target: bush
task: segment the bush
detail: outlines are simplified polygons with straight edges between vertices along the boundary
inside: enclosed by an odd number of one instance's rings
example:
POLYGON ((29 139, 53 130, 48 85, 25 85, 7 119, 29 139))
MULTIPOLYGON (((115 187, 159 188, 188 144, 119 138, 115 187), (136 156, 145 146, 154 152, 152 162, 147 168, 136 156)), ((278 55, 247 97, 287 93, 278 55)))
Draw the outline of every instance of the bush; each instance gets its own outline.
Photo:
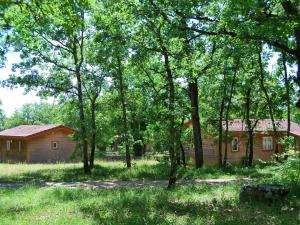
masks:
POLYGON ((275 182, 284 183, 292 185, 300 185, 300 157, 299 153, 292 150, 284 154, 287 154, 287 159, 280 164, 279 165, 273 178, 275 182))

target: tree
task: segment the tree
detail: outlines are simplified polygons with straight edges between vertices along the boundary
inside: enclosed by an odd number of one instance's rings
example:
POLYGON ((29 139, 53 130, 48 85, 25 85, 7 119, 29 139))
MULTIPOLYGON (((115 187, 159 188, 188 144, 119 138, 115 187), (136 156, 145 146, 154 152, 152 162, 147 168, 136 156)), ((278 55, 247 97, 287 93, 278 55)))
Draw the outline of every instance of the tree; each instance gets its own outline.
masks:
POLYGON ((59 106, 54 104, 42 103, 43 102, 39 103, 29 103, 25 104, 20 108, 15 110, 15 112, 9 117, 5 119, 5 127, 6 129, 21 125, 47 124, 53 124, 62 123, 62 122, 59 117, 59 106))
POLYGON ((171 32, 167 22, 163 20, 162 16, 155 10, 155 6, 151 0, 149 3, 141 5, 139 9, 136 13, 137 16, 141 17, 140 20, 144 22, 140 25, 140 29, 139 34, 142 40, 138 40, 139 44, 142 45, 142 48, 162 58, 162 63, 164 70, 167 87, 168 97, 167 107, 168 109, 167 115, 168 125, 168 145, 170 160, 170 171, 168 188, 174 187, 176 180, 176 174, 177 168, 175 149, 176 120, 175 115, 175 91, 174 76, 174 72, 172 68, 170 43, 171 37, 169 35, 171 32), (151 31, 145 35, 145 29, 151 31))
POLYGON ((0 111, 0 130, 2 131, 4 129, 4 125, 6 117, 4 112, 2 108, 2 103, 0 100, 0 108, 1 106, 0 111))
POLYGON ((88 27, 86 18, 88 2, 83 2, 71 3, 68 1, 44 1, 42 2, 23 2, 16 6, 11 7, 7 15, 11 22, 12 36, 11 41, 14 45, 14 50, 20 52, 22 61, 19 65, 21 72, 29 71, 33 74, 40 74, 46 67, 48 71, 54 72, 51 76, 57 79, 61 73, 66 73, 71 77, 76 78, 76 92, 80 121, 80 131, 81 137, 80 141, 82 146, 83 152, 84 172, 90 174, 91 172, 88 158, 88 150, 86 120, 84 110, 84 104, 82 82, 82 68, 85 61, 85 39, 88 27), (41 70, 36 70, 37 66, 41 70))
POLYGON ((129 44, 126 40, 129 38, 124 21, 127 14, 123 11, 120 4, 113 4, 108 1, 104 1, 98 8, 98 10, 103 13, 95 15, 95 25, 99 32, 96 35, 95 40, 98 44, 97 58, 105 61, 105 62, 98 60, 98 64, 105 65, 115 83, 117 88, 119 92, 120 100, 122 107, 123 131, 125 141, 126 163, 128 168, 132 167, 131 166, 131 158, 129 138, 128 118, 127 113, 126 85, 124 78, 127 64, 126 62, 129 58, 129 44), (117 8, 119 10, 114 10, 117 8))

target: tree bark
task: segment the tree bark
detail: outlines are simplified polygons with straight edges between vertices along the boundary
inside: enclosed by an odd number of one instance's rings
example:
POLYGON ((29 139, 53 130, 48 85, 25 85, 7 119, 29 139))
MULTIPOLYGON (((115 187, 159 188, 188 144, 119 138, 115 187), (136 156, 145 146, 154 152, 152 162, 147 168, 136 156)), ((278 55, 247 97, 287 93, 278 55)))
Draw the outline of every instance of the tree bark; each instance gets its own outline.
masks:
POLYGON ((181 140, 182 132, 183 127, 185 118, 183 116, 180 127, 179 141, 179 145, 181 153, 181 158, 183 166, 186 167, 185 152, 183 145, 181 140))
POLYGON ((228 143, 228 128, 229 130, 228 126, 229 128, 228 122, 229 124, 228 119, 228 117, 225 117, 225 141, 224 139, 225 144, 224 155, 223 164, 224 168, 227 164, 227 159, 228 143))
POLYGON ((121 61, 119 57, 117 58, 118 62, 118 72, 119 86, 120 96, 122 107, 123 124, 124 130, 125 146, 126 162, 127 168, 130 168, 131 166, 131 159, 129 143, 128 123, 127 118, 127 110, 125 93, 124 89, 124 85, 122 68, 121 61))
POLYGON ((81 137, 81 141, 83 145, 83 157, 84 167, 84 171, 86 174, 90 174, 91 173, 91 169, 89 164, 88 153, 88 148, 87 133, 85 121, 84 108, 83 99, 81 77, 80 70, 78 67, 76 70, 77 85, 78 95, 78 99, 79 113, 80 119, 81 137))
POLYGON ((201 126, 199 116, 198 92, 198 86, 197 79, 192 80, 194 81, 189 81, 188 84, 190 97, 191 105, 191 112, 193 131, 193 136, 195 152, 195 164, 196 168, 201 168, 203 165, 203 150, 202 143, 201 126))
POLYGON ((90 162, 90 166, 92 170, 94 166, 95 151, 96 147, 96 119, 95 115, 96 105, 96 98, 93 98, 91 102, 91 118, 92 134, 91 147, 90 162))
MULTIPOLYGON (((291 54, 296 58, 297 66, 297 71, 296 82, 298 86, 298 91, 300 94, 300 28, 299 23, 294 27, 294 31, 296 42, 296 49, 280 48, 284 51, 288 51, 290 55, 291 54)), ((289 0, 284 0, 286 1, 282 1, 281 4, 287 16, 291 18, 296 18, 298 21, 300 13, 299 10, 294 2, 289 0)), ((299 98, 296 104, 297 107, 300 108, 300 100, 299 98)))
POLYGON ((253 131, 251 130, 247 133, 249 133, 249 155, 248 166, 252 166, 253 162, 253 131))
MULTIPOLYGON (((297 78, 296 80, 298 85, 299 91, 298 91, 300 94, 300 26, 299 26, 295 28, 296 45, 296 51, 297 67, 298 67, 297 70, 297 78)), ((297 103, 297 107, 300 108, 300 98, 297 103)))
POLYGON ((182 163, 185 168, 186 166, 186 162, 185 151, 182 143, 180 139, 180 146, 182 159, 182 163))
MULTIPOLYGON (((81 37, 79 47, 79 52, 80 58, 78 58, 78 45, 77 47, 76 42, 75 38, 74 41, 72 51, 74 61, 75 69, 75 73, 77 81, 77 90, 79 113, 80 121, 81 137, 81 141, 83 149, 83 154, 84 170, 85 174, 91 174, 91 168, 89 164, 88 147, 87 133, 85 116, 84 109, 84 104, 82 86, 81 71, 81 67, 84 59, 83 56, 83 39, 84 41, 83 32, 83 28, 81 31, 81 37)), ((84 15, 82 11, 81 14, 82 18, 84 18, 84 15)))
POLYGON ((223 117, 225 102, 225 98, 223 97, 222 99, 220 111, 219 116, 218 134, 218 152, 219 166, 222 167, 223 163, 222 151, 223 143, 223 117))
POLYGON ((168 113, 169 127, 168 131, 169 141, 169 146, 170 164, 171 162, 170 170, 168 188, 169 189, 175 186, 176 180, 177 166, 175 154, 175 136, 174 136, 176 131, 175 126, 175 91, 173 77, 172 71, 170 65, 169 57, 168 52, 166 48, 162 47, 163 50, 164 64, 167 77, 168 89, 168 96, 169 100, 168 107, 168 113))
POLYGON ((223 88, 222 98, 219 115, 219 119, 218 136, 218 149, 219 163, 219 167, 222 167, 223 165, 223 159, 222 155, 223 145, 223 123, 224 111, 226 100, 226 91, 227 85, 226 76, 227 72, 225 67, 224 70, 223 75, 224 73, 223 80, 224 85, 223 88))
POLYGON ((237 65, 236 67, 233 75, 233 79, 231 84, 230 93, 227 104, 225 118, 226 125, 225 132, 225 146, 224 157, 223 164, 225 167, 227 163, 227 159, 228 143, 228 136, 229 130, 228 132, 229 127, 228 124, 230 108, 231 108, 232 99, 234 90, 235 83, 237 72, 237 65))
POLYGON ((245 106, 246 110, 246 116, 247 130, 248 134, 249 154, 248 156, 246 155, 247 162, 248 166, 252 166, 253 160, 253 127, 251 121, 250 115, 251 99, 251 89, 250 86, 247 90, 246 95, 246 102, 245 106))
POLYGON ((284 81, 286 90, 286 94, 287 114, 287 136, 290 136, 291 118, 290 98, 290 87, 288 73, 286 63, 286 54, 283 50, 282 52, 282 59, 284 74, 284 81))

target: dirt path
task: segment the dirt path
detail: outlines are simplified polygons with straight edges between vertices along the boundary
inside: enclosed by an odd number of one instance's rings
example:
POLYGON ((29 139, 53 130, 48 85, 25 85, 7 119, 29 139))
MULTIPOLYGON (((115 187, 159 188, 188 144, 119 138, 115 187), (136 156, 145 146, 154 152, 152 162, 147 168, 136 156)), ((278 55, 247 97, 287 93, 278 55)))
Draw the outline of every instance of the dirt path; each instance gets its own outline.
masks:
MULTIPOLYGON (((18 188, 23 187, 27 185, 33 185, 39 187, 48 187, 71 188, 78 188, 101 189, 124 188, 135 188, 158 187, 163 187, 167 186, 168 182, 167 180, 139 180, 135 181, 94 181, 72 182, 51 182, 37 183, 15 182, 0 182, 0 188, 18 188)), ((238 179, 208 179, 200 180, 202 179, 190 180, 178 180, 177 183, 179 185, 216 185, 232 183, 249 183, 253 180, 249 178, 240 178, 238 179)))

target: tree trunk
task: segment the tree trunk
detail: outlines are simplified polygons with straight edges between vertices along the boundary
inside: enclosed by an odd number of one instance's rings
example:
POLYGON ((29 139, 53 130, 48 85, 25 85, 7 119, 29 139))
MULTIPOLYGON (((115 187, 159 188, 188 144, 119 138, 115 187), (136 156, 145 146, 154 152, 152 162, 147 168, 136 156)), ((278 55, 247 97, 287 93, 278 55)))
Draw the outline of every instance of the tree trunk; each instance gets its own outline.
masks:
POLYGON ((290 87, 288 74, 287 70, 286 61, 286 54, 283 50, 282 52, 282 60, 284 72, 284 80, 286 91, 286 97, 287 103, 286 101, 287 107, 287 134, 288 138, 290 136, 291 118, 290 100, 290 87))
POLYGON ((253 128, 251 122, 250 114, 251 100, 251 90, 250 86, 247 90, 246 95, 246 102, 245 106, 246 110, 246 119, 247 127, 248 137, 249 151, 249 155, 247 159, 246 158, 248 166, 252 166, 253 160, 253 128))
POLYGON ((248 166, 252 166, 253 162, 253 134, 252 127, 250 131, 248 131, 249 137, 249 155, 248 166))
POLYGON ((86 174, 90 174, 91 173, 91 169, 89 164, 88 153, 88 148, 87 133, 85 121, 84 108, 83 100, 82 87, 82 83, 81 78, 80 69, 77 68, 76 71, 77 86, 78 94, 78 101, 79 111, 80 121, 81 137, 81 141, 83 145, 83 157, 84 167, 84 171, 86 174))
POLYGON ((223 138, 223 115, 225 102, 225 98, 223 97, 222 99, 220 112, 219 115, 219 119, 218 136, 218 153, 219 165, 221 168, 223 164, 222 159, 222 154, 223 138))
POLYGON ((201 168, 203 165, 203 149, 202 145, 201 126, 199 116, 198 92, 198 86, 197 79, 192 80, 194 81, 189 81, 188 84, 190 97, 191 107, 191 112, 193 131, 193 136, 195 152, 195 164, 196 168, 201 168))
MULTIPOLYGON (((296 81, 298 85, 299 91, 297 92, 300 92, 300 26, 296 26, 294 30, 295 30, 296 44, 296 52, 297 68, 297 76, 296 81)), ((300 98, 297 103, 297 107, 300 108, 300 98)))
MULTIPOLYGON (((262 61, 261 55, 261 51, 260 53, 259 51, 258 56, 260 71, 260 81, 261 87, 265 96, 265 97, 267 101, 269 112, 271 118, 273 131, 274 133, 275 141, 274 139, 275 145, 275 154, 277 154, 279 153, 278 144, 278 134, 275 121, 273 109, 273 104, 271 99, 268 93, 267 89, 264 84, 264 73, 262 61)), ((277 159, 278 159, 277 155, 276 158, 277 159)))
POLYGON ((219 115, 219 119, 218 136, 218 149, 219 163, 219 167, 222 167, 223 165, 222 151, 223 145, 223 124, 224 110, 226 101, 226 97, 227 93, 226 94, 227 82, 226 74, 227 76, 226 66, 224 69, 223 75, 224 73, 223 80, 224 85, 223 88, 222 98, 219 115))
POLYGON ((186 166, 185 151, 182 143, 180 139, 180 146, 182 159, 182 163, 185 168, 186 166))
MULTIPOLYGON (((296 82, 298 86, 298 92, 300 92, 300 28, 299 23, 294 27, 294 31, 296 42, 296 48, 294 53, 291 53, 295 56, 297 63, 297 71, 296 82)), ((287 15, 287 17, 296 17, 299 21, 299 15, 300 13, 295 2, 290 0, 284 0, 286 1, 282 1, 281 4, 284 10, 287 15)), ((297 107, 300 108, 300 100, 299 98, 296 104, 297 107)))
POLYGON ((181 156, 180 158, 181 153, 180 149, 180 145, 179 145, 177 146, 176 147, 176 157, 177 165, 180 166, 181 164, 181 156))
POLYGON ((223 166, 226 166, 227 164, 227 159, 228 143, 228 126, 229 128, 228 123, 228 117, 226 117, 225 120, 226 127, 225 128, 225 139, 224 143, 225 142, 224 157, 223 162, 223 166))
POLYGON ((96 105, 96 100, 94 97, 91 102, 91 118, 92 134, 91 147, 90 162, 90 166, 92 170, 94 166, 95 151, 96 145, 96 119, 95 115, 96 105))
POLYGON ((230 94, 227 105, 226 110, 225 121, 226 121, 225 138, 225 147, 224 158, 223 163, 225 167, 227 163, 227 162, 228 138, 228 133, 229 125, 228 127, 229 114, 231 106, 232 100, 234 89, 235 82, 237 73, 237 68, 236 66, 234 73, 232 83, 231 82, 230 94))
POLYGON ((163 53, 165 70, 167 75, 168 91, 169 105, 168 103, 169 130, 168 128, 169 144, 169 148, 170 162, 171 164, 170 169, 169 180, 168 189, 172 188, 175 185, 176 181, 177 166, 176 162, 175 151, 175 136, 174 136, 176 131, 175 126, 175 91, 174 87, 173 76, 170 65, 167 49, 163 48, 163 53))
POLYGON ((180 127, 179 141, 179 145, 181 153, 181 158, 183 166, 186 167, 185 152, 183 145, 181 140, 182 132, 183 127, 185 118, 183 116, 180 127))
POLYGON ((123 79, 123 75, 121 61, 119 57, 118 60, 118 69, 119 87, 120 95, 122 107, 122 112, 123 120, 125 144, 126 160, 127 169, 131 167, 131 159, 129 143, 128 123, 127 118, 127 110, 125 93, 124 88, 123 79))

